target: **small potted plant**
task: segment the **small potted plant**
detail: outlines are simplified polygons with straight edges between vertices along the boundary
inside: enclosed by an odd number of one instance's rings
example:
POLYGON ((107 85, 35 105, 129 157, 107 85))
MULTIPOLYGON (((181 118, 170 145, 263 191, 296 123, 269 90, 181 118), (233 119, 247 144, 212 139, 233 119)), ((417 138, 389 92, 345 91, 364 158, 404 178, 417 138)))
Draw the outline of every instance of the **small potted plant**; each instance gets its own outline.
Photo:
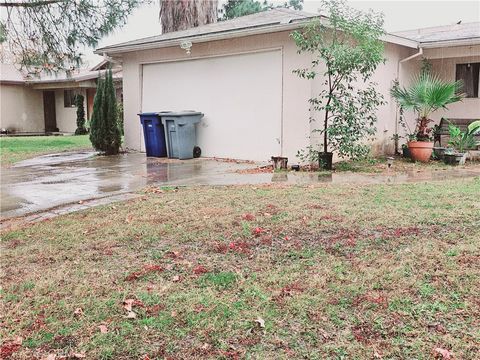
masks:
POLYGON ((433 128, 434 147, 433 148, 433 158, 436 160, 442 161, 444 159, 444 155, 447 148, 442 146, 434 146, 436 145, 438 141, 438 145, 440 145, 440 141, 441 129, 440 127, 437 123, 433 128))
POLYGON ((464 165, 466 160, 467 154, 467 150, 474 148, 480 144, 475 138, 476 134, 480 134, 480 119, 471 123, 467 128, 465 132, 462 132, 459 127, 452 124, 449 125, 449 129, 450 139, 448 144, 450 146, 446 151, 444 155, 444 163, 451 165, 464 165))
POLYGON ((408 142, 408 146, 413 161, 428 162, 432 154, 433 150, 432 132, 430 115, 437 110, 443 108, 445 110, 447 105, 461 100, 464 95, 459 93, 462 83, 458 81, 456 82, 446 82, 426 71, 413 79, 412 84, 407 88, 402 88, 397 81, 390 91, 391 96, 395 99, 402 110, 413 110, 417 115, 417 119, 415 131, 416 139, 408 142))

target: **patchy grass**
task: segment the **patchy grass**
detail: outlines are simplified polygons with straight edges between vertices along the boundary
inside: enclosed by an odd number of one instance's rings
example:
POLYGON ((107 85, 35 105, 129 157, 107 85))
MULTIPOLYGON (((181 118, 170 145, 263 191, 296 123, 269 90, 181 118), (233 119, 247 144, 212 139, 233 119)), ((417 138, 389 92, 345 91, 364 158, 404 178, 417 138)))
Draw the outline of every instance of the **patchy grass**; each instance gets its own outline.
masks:
POLYGON ((3 233, 1 245, 2 281, 2 349, 21 359, 41 358, 49 355, 85 354, 87 358, 110 359, 168 358, 347 359, 383 358, 388 359, 423 359, 436 357, 437 348, 452 352, 459 359, 478 359, 480 339, 480 260, 479 253, 480 225, 480 178, 452 182, 375 186, 343 186, 291 187, 273 186, 181 188, 177 191, 149 192, 139 199, 84 211, 3 233))
MULTIPOLYGON (((363 160, 351 161, 352 160, 341 161, 334 163, 334 171, 339 172, 343 172, 347 171, 351 172, 368 173, 380 173, 384 172, 388 169, 386 157, 378 157, 376 158, 368 158, 363 160)), ((442 161, 437 161, 431 160, 429 163, 413 162, 409 159, 407 159, 397 156, 394 160, 393 164, 390 170, 398 172, 439 170, 446 169, 452 169, 452 166, 446 164, 442 161)), ((459 167, 466 168, 474 166, 478 166, 479 162, 477 161, 469 161, 464 165, 459 167)))
POLYGON ((1 165, 7 165, 29 158, 50 153, 79 150, 90 149, 92 148, 88 135, 84 135, 80 136, 42 136, 20 137, 0 137, 1 165))

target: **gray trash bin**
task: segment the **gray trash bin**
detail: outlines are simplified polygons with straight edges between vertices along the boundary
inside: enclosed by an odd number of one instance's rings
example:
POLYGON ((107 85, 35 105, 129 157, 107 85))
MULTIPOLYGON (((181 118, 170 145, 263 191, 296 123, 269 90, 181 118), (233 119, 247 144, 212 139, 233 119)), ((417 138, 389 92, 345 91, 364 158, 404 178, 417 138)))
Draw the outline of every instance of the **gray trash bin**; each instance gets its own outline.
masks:
POLYGON ((160 113, 159 115, 164 126, 165 136, 167 143, 168 158, 189 159, 193 158, 193 153, 196 142, 196 131, 195 124, 200 122, 204 114, 199 112, 189 111, 185 111, 183 112, 176 112, 160 113))

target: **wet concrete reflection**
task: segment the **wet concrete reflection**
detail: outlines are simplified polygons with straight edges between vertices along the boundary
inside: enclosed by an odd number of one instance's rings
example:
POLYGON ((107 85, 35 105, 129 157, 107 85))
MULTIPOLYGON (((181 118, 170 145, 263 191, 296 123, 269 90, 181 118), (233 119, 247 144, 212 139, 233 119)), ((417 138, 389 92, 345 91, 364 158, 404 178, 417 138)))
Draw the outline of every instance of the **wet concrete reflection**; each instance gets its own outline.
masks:
POLYGON ((374 174, 342 173, 310 173, 296 172, 256 173, 248 174, 238 171, 257 167, 259 164, 238 164, 234 162, 222 162, 209 159, 177 160, 147 158, 141 153, 132 153, 106 157, 97 155, 93 152, 77 152, 43 156, 21 162, 10 168, 2 169, 1 178, 1 218, 17 216, 73 202, 138 190, 150 184, 171 185, 225 185, 274 183, 299 184, 326 183, 343 184, 353 183, 374 184, 383 184, 447 179, 476 176, 480 175, 480 168, 463 169, 457 168, 436 171, 374 174))

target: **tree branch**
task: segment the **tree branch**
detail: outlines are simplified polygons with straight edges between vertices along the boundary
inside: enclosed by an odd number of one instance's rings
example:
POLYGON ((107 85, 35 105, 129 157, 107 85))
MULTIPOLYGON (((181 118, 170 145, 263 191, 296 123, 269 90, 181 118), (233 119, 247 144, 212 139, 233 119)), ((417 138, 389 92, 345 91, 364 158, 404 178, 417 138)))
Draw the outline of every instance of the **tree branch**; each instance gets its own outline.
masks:
POLYGON ((33 8, 41 6, 50 5, 52 4, 66 2, 66 0, 42 0, 44 1, 26 2, 4 2, 0 3, 0 7, 14 7, 29 8, 33 8))

